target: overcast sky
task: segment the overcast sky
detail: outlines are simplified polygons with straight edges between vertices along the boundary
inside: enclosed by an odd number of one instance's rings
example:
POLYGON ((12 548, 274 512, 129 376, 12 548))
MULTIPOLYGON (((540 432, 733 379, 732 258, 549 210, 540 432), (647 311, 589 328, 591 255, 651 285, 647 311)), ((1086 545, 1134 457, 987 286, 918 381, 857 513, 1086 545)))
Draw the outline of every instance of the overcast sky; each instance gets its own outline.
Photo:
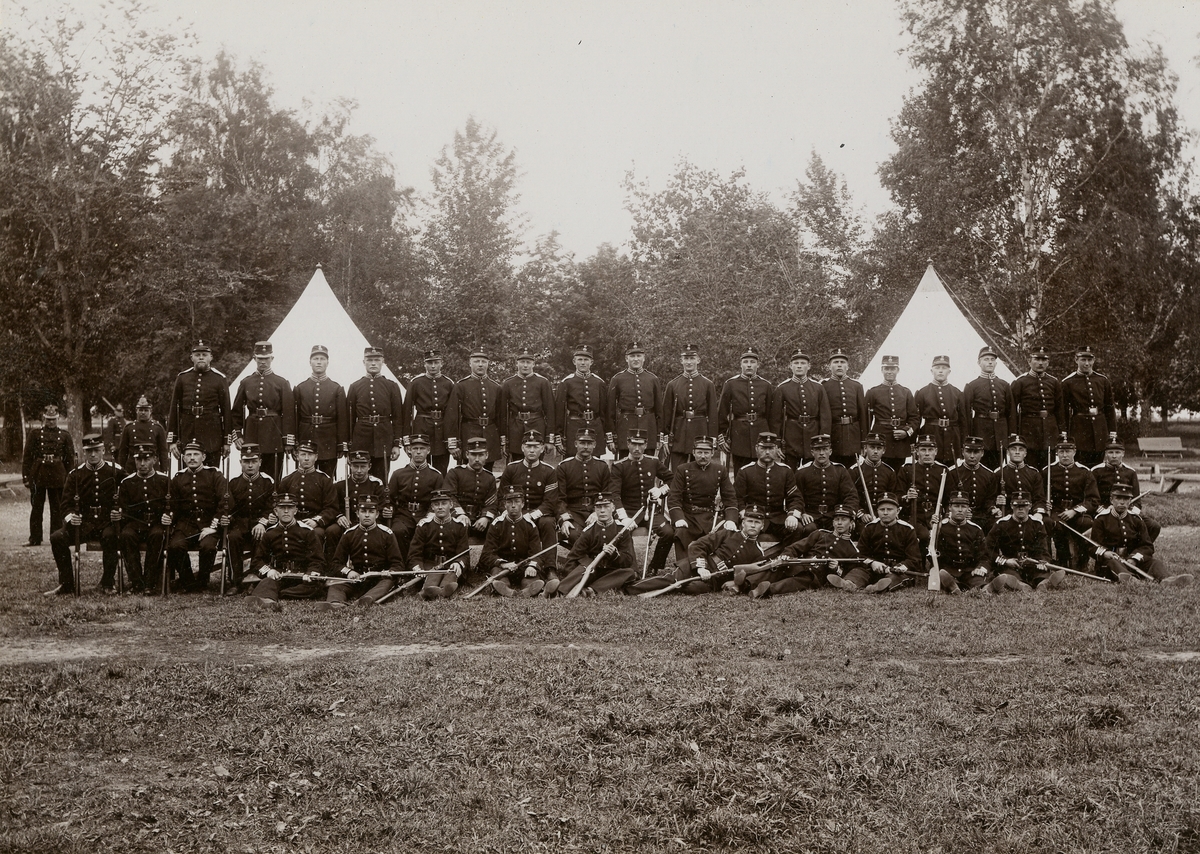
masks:
MULTIPOLYGON (((180 19, 194 30, 206 58, 224 47, 243 59, 256 58, 267 70, 281 106, 299 108, 304 98, 321 104, 345 95, 360 103, 353 131, 371 134, 394 161, 398 181, 423 192, 429 188, 429 166, 470 114, 499 131, 500 139, 519 153, 521 208, 529 217, 528 240, 556 228, 564 246, 583 260, 605 241, 619 245, 629 236, 621 181, 629 169, 661 188, 680 156, 724 174, 745 166, 749 183, 782 203, 815 149, 829 166, 846 177, 855 200, 871 217, 887 208, 888 198, 878 183, 877 166, 892 150, 887 131, 915 77, 898 52, 905 43, 896 4, 890 0, 731 2, 442 2, 266 0, 158 0, 160 22, 180 19)), ((1200 74, 1193 59, 1200 51, 1200 3, 1195 0, 1120 0, 1117 7, 1132 43, 1152 39, 1162 45, 1180 81, 1179 104, 1186 125, 1200 129, 1200 74)), ((0 0, 5 25, 14 3, 0 0)))

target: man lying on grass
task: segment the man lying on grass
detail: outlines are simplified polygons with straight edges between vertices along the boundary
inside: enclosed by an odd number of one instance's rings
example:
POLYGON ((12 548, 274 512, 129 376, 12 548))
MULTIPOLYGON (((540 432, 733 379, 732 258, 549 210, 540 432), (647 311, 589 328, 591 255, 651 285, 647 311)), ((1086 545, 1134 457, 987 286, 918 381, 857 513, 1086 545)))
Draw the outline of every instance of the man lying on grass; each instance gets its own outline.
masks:
MULTIPOLYGON (((731 531, 721 528, 690 543, 688 547, 689 575, 684 575, 678 580, 693 579, 679 589, 684 593, 694 595, 725 589, 730 593, 738 592, 733 580, 734 566, 763 562, 765 556, 758 539, 767 521, 766 510, 751 503, 743 510, 740 530, 731 531)), ((630 586, 630 592, 641 593, 665 588, 673 584, 669 577, 658 576, 639 581, 630 586)))
POLYGON ((851 534, 856 508, 840 505, 832 510, 832 531, 818 530, 789 545, 774 559, 759 567, 748 570, 742 567, 735 568, 734 582, 739 591, 749 590, 750 597, 754 599, 804 590, 810 590, 825 586, 827 574, 831 572, 840 577, 851 565, 857 565, 860 555, 851 534), (789 559, 812 560, 812 563, 788 563, 789 559), (817 559, 829 559, 818 563, 817 559))
POLYGON ((275 500, 275 512, 278 522, 269 528, 258 543, 251 566, 263 579, 247 598, 247 606, 252 609, 280 610, 279 598, 300 599, 324 599, 328 589, 322 577, 324 562, 322 545, 314 532, 296 521, 297 502, 289 493, 280 493, 275 500))
POLYGON ((862 565, 852 567, 842 575, 830 574, 827 579, 831 586, 850 592, 865 590, 870 593, 883 593, 912 583, 912 574, 917 573, 923 563, 919 542, 913 526, 899 518, 899 501, 895 495, 886 493, 877 500, 875 507, 878 518, 864 526, 857 549, 866 562, 862 565))
POLYGON ((1140 569, 1165 586, 1182 587, 1192 584, 1193 576, 1189 574, 1171 574, 1162 560, 1155 556, 1153 543, 1145 518, 1130 512, 1130 504, 1134 491, 1125 483, 1115 483, 1110 490, 1111 506, 1098 512, 1091 530, 1091 537, 1098 544, 1096 568, 1098 572, 1117 578, 1122 584, 1139 578, 1128 564, 1140 569))
POLYGON ((562 570, 564 574, 557 590, 561 594, 569 594, 583 580, 586 569, 599 558, 598 562, 588 577, 581 595, 593 596, 598 593, 611 591, 620 592, 636 578, 636 560, 631 537, 626 535, 638 525, 632 518, 618 524, 614 519, 615 505, 611 498, 601 494, 594 503, 595 521, 583 529, 573 545, 562 570))

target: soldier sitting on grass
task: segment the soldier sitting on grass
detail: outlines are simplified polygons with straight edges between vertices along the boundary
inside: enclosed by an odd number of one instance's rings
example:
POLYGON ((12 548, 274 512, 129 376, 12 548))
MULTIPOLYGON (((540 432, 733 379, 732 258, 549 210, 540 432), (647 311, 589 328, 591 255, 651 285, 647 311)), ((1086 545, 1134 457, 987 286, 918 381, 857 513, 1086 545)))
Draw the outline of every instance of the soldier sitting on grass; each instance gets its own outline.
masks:
POLYGON ((962 589, 973 590, 981 589, 988 593, 998 593, 1009 588, 1004 577, 993 577, 990 567, 983 529, 972 521, 972 498, 965 492, 955 492, 948 500, 949 516, 938 528, 935 542, 931 544, 931 551, 936 549, 939 559, 941 589, 948 594, 958 594, 962 589))
POLYGON ((740 568, 735 570, 735 583, 740 590, 750 587, 749 596, 753 599, 820 588, 826 584, 826 575, 831 572, 841 577, 852 564, 832 560, 859 558, 859 552, 851 535, 856 508, 846 505, 839 505, 831 510, 832 531, 818 530, 785 548, 778 557, 759 570, 748 572, 740 568), (830 558, 829 563, 787 564, 787 558, 813 559, 830 558))
POLYGON ((415 571, 428 571, 441 566, 442 571, 425 576, 421 593, 422 599, 450 598, 458 588, 458 582, 469 562, 469 555, 461 554, 469 549, 468 528, 463 522, 452 518, 453 494, 445 490, 435 490, 430 497, 430 504, 433 515, 429 520, 424 520, 418 525, 409 550, 408 561, 410 568, 415 571))
POLYGON ((1092 537, 1099 546, 1096 550, 1096 567, 1099 572, 1116 578, 1123 583, 1139 579, 1126 564, 1131 563, 1165 586, 1182 587, 1192 584, 1193 576, 1189 574, 1171 574, 1162 560, 1155 556, 1153 543, 1144 517, 1131 513, 1129 506, 1134 492, 1127 484, 1117 483, 1112 486, 1110 496, 1111 506, 1098 512, 1091 530, 1092 537))
POLYGON ((757 563, 763 560, 765 556, 758 538, 767 522, 767 512, 762 508, 751 503, 743 510, 740 530, 732 531, 721 528, 694 541, 688 547, 691 570, 695 578, 681 588, 682 592, 692 595, 712 592, 722 588, 732 594, 738 591, 733 579, 733 569, 738 566, 757 563))
POLYGON ((314 531, 296 522, 297 502, 289 493, 280 493, 275 500, 275 514, 278 520, 258 542, 250 570, 264 577, 246 600, 249 608, 280 611, 279 599, 326 599, 327 588, 322 573, 324 563, 322 546, 314 531))
POLYGON ((564 565, 562 579, 557 591, 563 594, 571 592, 582 580, 587 567, 603 553, 602 557, 590 576, 581 594, 590 596, 609 591, 620 592, 636 578, 636 560, 631 536, 617 536, 622 533, 628 534, 637 526, 631 517, 618 524, 614 519, 614 501, 607 496, 601 495, 594 503, 595 521, 583 529, 573 545, 564 565))
POLYGON ((911 581, 910 573, 918 571, 923 563, 918 539, 912 525, 899 519, 899 500, 892 494, 886 493, 877 500, 875 507, 878 519, 865 525, 857 548, 865 561, 864 566, 853 566, 842 575, 830 574, 827 579, 831 586, 850 592, 865 590, 869 593, 881 593, 897 589, 911 581))
POLYGON ((361 608, 371 607, 392 589, 396 582, 391 576, 361 578, 367 572, 397 572, 404 568, 404 560, 394 533, 388 527, 377 524, 380 511, 380 501, 375 495, 365 494, 359 497, 355 511, 359 523, 348 528, 340 538, 334 553, 333 564, 344 577, 351 579, 350 583, 330 584, 326 602, 318 604, 318 610, 336 610, 344 607, 351 601, 361 608))
MULTIPOLYGON (((505 512, 494 520, 488 529, 478 565, 479 569, 490 577, 505 573, 492 581, 492 587, 500 596, 529 598, 541 592, 547 584, 540 577, 538 561, 535 557, 541 549, 541 537, 537 525, 524 516, 524 494, 511 487, 503 496, 505 512)), ((552 593, 558 586, 557 578, 550 580, 554 588, 547 588, 552 593)))
POLYGON ((1047 535, 1043 523, 1029 515, 1033 500, 1028 492, 1019 491, 1012 493, 1010 502, 1011 514, 999 519, 986 538, 986 545, 994 569, 1009 588, 1027 592, 1037 589, 1049 590, 1060 586, 1066 574, 1064 570, 1052 570, 1047 563, 1050 558, 1047 535))

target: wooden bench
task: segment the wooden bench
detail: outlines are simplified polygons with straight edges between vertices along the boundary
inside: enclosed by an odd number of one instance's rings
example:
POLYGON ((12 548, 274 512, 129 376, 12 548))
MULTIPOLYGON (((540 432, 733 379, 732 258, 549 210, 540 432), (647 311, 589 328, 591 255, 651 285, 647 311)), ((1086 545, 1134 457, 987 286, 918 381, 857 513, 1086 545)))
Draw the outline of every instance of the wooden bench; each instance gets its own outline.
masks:
POLYGON ((21 475, 0 475, 0 490, 7 491, 10 497, 16 498, 18 495, 15 488, 17 486, 23 485, 23 479, 21 475))
POLYGON ((1142 457, 1149 457, 1153 456, 1160 457, 1174 456, 1183 459, 1182 437, 1174 436, 1168 437, 1150 437, 1137 439, 1142 457))

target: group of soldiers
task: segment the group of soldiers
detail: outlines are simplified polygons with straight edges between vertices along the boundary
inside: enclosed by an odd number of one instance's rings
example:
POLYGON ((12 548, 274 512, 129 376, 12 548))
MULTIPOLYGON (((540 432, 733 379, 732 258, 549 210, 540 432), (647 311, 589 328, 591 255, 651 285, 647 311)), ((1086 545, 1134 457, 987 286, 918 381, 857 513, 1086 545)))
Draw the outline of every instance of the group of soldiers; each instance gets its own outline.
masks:
POLYGON ((759 355, 752 346, 742 353, 739 373, 719 386, 699 372, 699 347, 681 348, 681 373, 665 384, 645 368, 646 350, 637 342, 626 347, 627 368, 606 382, 592 373, 593 353, 586 344, 573 349, 575 371, 555 385, 535 371, 532 351, 518 352, 515 373, 500 383, 490 378, 487 353, 470 353, 470 375, 456 383, 444 375, 441 353, 432 349, 406 391, 382 374, 383 352, 370 346, 364 352, 365 375, 346 389, 327 376, 328 350, 317 344, 310 353, 311 376, 295 386, 273 372, 271 342, 255 344, 256 369, 231 395, 206 343, 192 349, 193 366, 176 377, 164 432, 143 396, 137 416, 107 442, 118 462, 105 461, 105 436, 85 436, 80 466, 51 406, 27 443, 24 474, 34 499, 29 544, 41 544, 41 504, 49 498, 60 594, 80 590, 71 547, 97 540, 103 552, 102 591, 114 591, 121 562, 132 592, 207 590, 218 552, 223 550, 226 593, 247 593, 251 607, 277 609, 281 598, 319 598, 326 609, 378 603, 404 589, 428 599, 452 596, 470 573, 502 597, 723 591, 758 597, 821 587, 884 593, 930 575, 948 592, 1051 589, 1071 573, 1115 582, 1147 577, 1180 587, 1192 576, 1171 573, 1153 551, 1158 527, 1134 506, 1138 475, 1122 461, 1111 386, 1086 346, 1076 352, 1077 371, 1060 381, 1049 375, 1047 351, 1034 350, 1029 371, 1010 384, 995 376, 997 354, 986 346, 978 355, 980 375, 961 390, 949 383, 949 358, 933 359, 930 383, 914 393, 897 382, 899 359, 883 357, 883 382, 868 390, 848 376, 850 357, 836 349, 823 382, 809 377, 812 359, 800 349, 790 354, 790 378, 775 385, 758 375, 759 355), (641 526, 651 534, 639 568, 630 534, 641 526), (220 469, 235 447, 242 472, 231 480, 220 469), (347 456, 347 475, 335 482, 338 458, 347 456), (191 571, 189 551, 198 551, 198 571, 191 571), (470 544, 483 544, 473 567, 470 544), (403 449, 409 461, 392 470, 403 449))

